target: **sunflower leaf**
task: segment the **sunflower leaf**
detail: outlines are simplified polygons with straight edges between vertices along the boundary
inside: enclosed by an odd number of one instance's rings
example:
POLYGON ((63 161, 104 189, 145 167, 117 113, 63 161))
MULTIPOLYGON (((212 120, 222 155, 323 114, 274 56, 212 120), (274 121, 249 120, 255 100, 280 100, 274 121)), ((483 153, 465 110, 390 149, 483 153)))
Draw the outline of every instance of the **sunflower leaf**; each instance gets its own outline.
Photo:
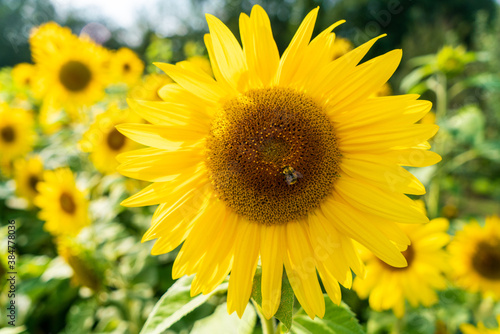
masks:
POLYGON ((167 329, 186 315, 207 301, 213 294, 227 290, 228 284, 224 283, 222 284, 209 294, 205 295, 202 294, 195 297, 190 297, 190 286, 194 276, 186 276, 188 277, 183 277, 176 281, 160 299, 156 304, 146 322, 140 333, 143 334, 158 334, 162 333, 167 329))
POLYGON ((346 304, 342 303, 340 306, 333 303, 328 296, 324 295, 325 305, 325 315, 323 319, 316 318, 313 320, 308 317, 302 310, 294 316, 292 333, 297 334, 323 333, 328 334, 364 334, 365 332, 355 317, 354 313, 349 308, 346 304))
MULTIPOLYGON (((294 295, 293 290, 291 286, 285 273, 283 273, 281 295, 280 304, 276 313, 274 316, 276 318, 286 327, 286 332, 290 331, 292 324, 292 315, 293 311, 294 295)), ((262 304, 261 283, 262 272, 260 267, 258 267, 254 276, 252 292, 252 298, 261 308, 262 304)))

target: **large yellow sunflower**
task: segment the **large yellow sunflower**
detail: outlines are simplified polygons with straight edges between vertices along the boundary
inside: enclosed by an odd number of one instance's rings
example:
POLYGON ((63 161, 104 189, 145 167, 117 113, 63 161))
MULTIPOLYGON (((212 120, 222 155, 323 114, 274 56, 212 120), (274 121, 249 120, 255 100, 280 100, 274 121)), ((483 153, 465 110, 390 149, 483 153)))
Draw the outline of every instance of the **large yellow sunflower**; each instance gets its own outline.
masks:
POLYGON ((400 268, 395 268, 383 262, 369 252, 363 252, 366 268, 366 275, 364 279, 356 277, 353 284, 353 288, 361 298, 369 298, 370 307, 377 311, 392 309, 395 315, 400 318, 405 314, 405 299, 409 302, 411 306, 415 307, 419 305, 430 306, 438 301, 435 289, 443 289, 447 286, 444 274, 448 265, 446 252, 442 248, 450 241, 447 232, 449 224, 446 218, 437 218, 424 225, 402 225, 401 227, 408 236, 411 243, 403 253, 408 263, 408 267, 400 268))
POLYGON ((452 277, 458 285, 473 292, 481 292, 486 296, 491 296, 496 299, 500 299, 500 218, 496 216, 486 218, 485 227, 481 227, 478 222, 472 222, 466 225, 462 231, 457 232, 453 240, 448 247, 451 256, 452 272, 452 277))
POLYGON ((37 184, 43 180, 43 163, 42 159, 38 156, 34 156, 26 160, 22 159, 15 161, 14 166, 14 174, 16 185, 16 192, 19 196, 24 198, 28 200, 30 205, 32 207, 34 198, 38 195, 37 184))
POLYGON ((105 86, 108 82, 107 73, 105 65, 108 55, 107 51, 100 46, 87 39, 82 39, 70 34, 65 28, 58 27, 66 33, 56 34, 40 33, 46 30, 42 27, 37 30, 30 40, 34 61, 38 69, 39 80, 35 89, 36 93, 41 96, 50 104, 55 107, 64 107, 74 109, 78 107, 95 103, 103 96, 105 86))
POLYGON ((26 110, 18 108, 12 108, 5 103, 0 103, 0 165, 9 170, 10 163, 15 159, 22 156, 31 151, 35 140, 34 121, 32 113, 26 110))
POLYGON ((101 173, 108 174, 116 172, 116 168, 119 164, 115 157, 120 153, 139 148, 139 145, 122 134, 114 127, 119 124, 134 122, 140 122, 141 118, 128 109, 123 110, 118 108, 114 103, 107 111, 97 116, 94 122, 84 134, 82 139, 79 144, 82 151, 90 153, 90 158, 94 165, 101 173))
POLYGON ((210 292, 230 273, 227 310, 242 315, 251 295, 252 281, 259 258, 262 269, 263 312, 269 319, 279 306, 283 266, 299 301, 310 317, 323 316, 325 309, 318 273, 329 296, 336 303, 340 302, 339 282, 349 288, 352 279, 350 269, 361 276, 364 270, 353 246, 353 239, 363 244, 382 260, 395 267, 405 267, 406 261, 396 244, 407 245, 409 240, 396 223, 423 223, 429 220, 404 193, 421 194, 425 192, 421 183, 399 165, 424 166, 436 163, 441 158, 428 150, 426 139, 437 131, 437 126, 413 124, 431 108, 430 102, 416 100, 418 95, 371 97, 391 76, 401 60, 401 50, 396 50, 358 65, 378 37, 332 62, 333 28, 343 22, 337 22, 310 41, 318 9, 312 10, 303 21, 290 44, 280 58, 268 17, 262 7, 255 5, 250 16, 240 15, 240 32, 243 48, 225 25, 212 15, 206 15, 210 31, 205 37, 215 79, 190 63, 156 64, 178 84, 168 85, 160 91, 163 102, 129 101, 130 105, 151 124, 117 126, 118 130, 133 140, 152 147, 120 154, 118 171, 127 176, 154 183, 123 202, 126 207, 159 204, 144 240, 157 239, 152 254, 168 253, 184 241, 173 267, 173 277, 196 274, 191 291, 193 295, 210 292))
POLYGON ((43 175, 43 181, 38 183, 37 188, 39 193, 34 202, 36 206, 40 207, 39 218, 45 221, 44 228, 52 234, 56 236, 76 236, 84 226, 88 225, 89 221, 87 211, 88 203, 84 196, 84 193, 77 188, 73 174, 69 168, 61 168, 54 171, 45 171, 43 175))
POLYGON ((142 75, 144 70, 144 64, 134 51, 130 49, 126 48, 121 48, 111 54, 110 64, 110 68, 111 74, 115 82, 122 82, 128 85, 132 85, 138 82, 142 75))

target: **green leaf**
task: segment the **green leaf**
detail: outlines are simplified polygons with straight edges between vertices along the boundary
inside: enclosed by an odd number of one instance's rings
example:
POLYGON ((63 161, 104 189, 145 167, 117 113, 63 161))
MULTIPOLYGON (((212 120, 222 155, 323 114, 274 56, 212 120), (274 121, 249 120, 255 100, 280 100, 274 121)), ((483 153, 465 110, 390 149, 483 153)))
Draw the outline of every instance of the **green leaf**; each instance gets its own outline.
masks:
POLYGON ((162 296, 153 309, 140 333, 147 334, 158 334, 162 333, 172 325, 208 300, 213 294, 227 290, 228 284, 226 283, 222 284, 209 294, 205 295, 202 294, 195 297, 190 297, 190 286, 194 276, 190 276, 186 277, 183 277, 176 281, 164 295, 162 296))
MULTIPOLYGON (((287 331, 289 331, 292 325, 292 315, 293 311, 294 295, 293 290, 289 282, 285 272, 283 272, 280 304, 276 313, 274 316, 276 318, 285 326, 287 331)), ((260 267, 258 267, 255 274, 253 282, 252 294, 252 298, 261 308, 262 304, 261 283, 262 272, 260 267)))
POLYGON ((294 317, 293 322, 292 333, 299 334, 317 334, 321 333, 330 334, 363 334, 365 333, 355 317, 354 313, 343 303, 339 306, 333 303, 328 296, 324 295, 325 305, 325 315, 323 319, 317 318, 313 320, 302 311, 297 313, 294 317))
POLYGON ((252 306, 248 305, 241 319, 237 315, 236 313, 229 315, 227 309, 227 304, 225 303, 218 306, 213 314, 196 322, 190 333, 195 334, 229 333, 248 334, 252 334, 256 323, 256 314, 254 309, 252 306))

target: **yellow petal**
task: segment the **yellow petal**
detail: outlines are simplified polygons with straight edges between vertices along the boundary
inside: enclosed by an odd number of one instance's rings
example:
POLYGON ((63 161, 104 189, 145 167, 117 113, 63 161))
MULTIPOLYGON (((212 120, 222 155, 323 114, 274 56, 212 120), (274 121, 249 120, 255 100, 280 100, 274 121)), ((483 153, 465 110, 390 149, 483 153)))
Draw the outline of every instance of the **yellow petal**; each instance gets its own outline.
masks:
POLYGON ((346 201, 358 209, 364 212, 382 217, 389 220, 402 223, 424 223, 428 222, 428 218, 420 211, 413 201, 404 195, 396 193, 389 194, 370 184, 356 180, 346 175, 339 178, 336 182, 336 190, 335 194, 341 197, 346 201))
POLYGON ((232 314, 235 310, 240 318, 241 318, 248 303, 252 290, 253 277, 256 269, 259 255, 261 228, 260 223, 241 221, 240 222, 235 240, 235 249, 233 267, 230 275, 227 301, 228 313, 232 314))
POLYGON ((261 287, 262 297, 262 306, 263 312, 266 318, 269 319, 276 313, 280 303, 282 281, 283 265, 283 255, 285 247, 285 230, 284 225, 276 224, 277 225, 262 226, 261 231, 261 246, 260 251, 261 255, 262 277, 261 287))
POLYGON ((215 77, 219 81, 225 81, 235 88, 239 88, 242 73, 246 71, 246 64, 243 52, 238 42, 232 33, 219 19, 212 15, 206 13, 206 18, 209 28, 213 51, 219 71, 214 71, 214 75, 218 75, 220 73, 223 77, 215 77))
POLYGON ((256 81, 255 85, 268 86, 276 74, 280 59, 279 52, 273 37, 271 26, 269 18, 263 8, 258 5, 254 5, 249 18, 246 14, 240 14, 240 33, 244 51, 249 70, 249 77, 256 76, 256 78, 250 78, 256 81))
POLYGON ((374 157, 369 156, 365 158, 364 155, 355 154, 348 157, 344 157, 341 164, 341 169, 347 174, 353 178, 358 179, 365 179, 370 181, 379 187, 392 192, 396 192, 408 194, 421 195, 425 194, 425 188, 416 177, 403 168, 393 163, 388 163, 374 157))
POLYGON ((195 170, 201 167, 201 161, 204 159, 199 150, 189 150, 168 151, 152 156, 137 158, 128 161, 119 165, 117 169, 122 175, 133 178, 153 182, 162 182, 171 180, 171 176, 185 172, 188 170, 195 170))
POLYGON ((136 142, 148 146, 164 149, 168 149, 172 148, 173 144, 172 142, 186 142, 192 144, 198 142, 204 138, 208 132, 209 128, 197 128, 193 126, 169 126, 145 124, 120 124, 115 127, 122 134, 136 142))
POLYGON ((298 68, 303 58, 305 48, 308 45, 312 35, 319 8, 319 6, 309 12, 302 22, 295 34, 290 44, 281 57, 278 69, 278 74, 276 78, 276 83, 279 85, 286 85, 291 82, 291 79, 298 68))
POLYGON ((210 103, 217 103, 222 97, 226 95, 225 91, 218 85, 216 81, 207 74, 201 71, 197 72, 181 67, 183 66, 163 63, 155 63, 155 65, 161 69, 182 87, 193 94, 205 100, 210 103))
POLYGON ((325 310, 325 305, 322 291, 318 281, 316 270, 316 263, 309 239, 309 235, 305 222, 289 222, 286 226, 286 244, 285 266, 289 281, 299 302, 310 318, 313 319, 316 315, 323 318, 325 310))

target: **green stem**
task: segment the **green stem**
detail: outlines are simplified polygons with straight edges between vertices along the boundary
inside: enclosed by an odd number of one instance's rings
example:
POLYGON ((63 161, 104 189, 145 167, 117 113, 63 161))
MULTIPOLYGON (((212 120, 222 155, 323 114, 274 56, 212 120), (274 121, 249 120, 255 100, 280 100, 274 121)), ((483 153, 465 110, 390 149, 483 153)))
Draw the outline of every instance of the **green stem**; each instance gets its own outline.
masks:
POLYGON ((266 319, 260 306, 252 299, 252 303, 254 304, 256 310, 261 322, 263 331, 263 334, 273 334, 275 333, 274 324, 274 319, 272 316, 270 319, 266 319))

